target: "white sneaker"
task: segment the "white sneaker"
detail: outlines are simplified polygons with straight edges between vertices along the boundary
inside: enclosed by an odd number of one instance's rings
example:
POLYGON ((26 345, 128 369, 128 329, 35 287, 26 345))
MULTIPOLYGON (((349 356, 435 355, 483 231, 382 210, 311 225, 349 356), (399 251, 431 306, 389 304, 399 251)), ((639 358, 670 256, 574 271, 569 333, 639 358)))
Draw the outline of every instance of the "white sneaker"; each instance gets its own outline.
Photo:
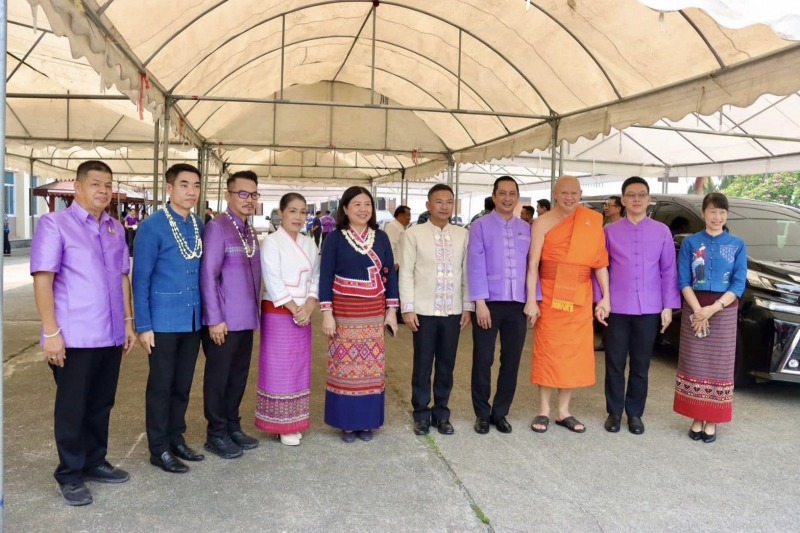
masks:
POLYGON ((298 432, 294 434, 298 439, 302 439, 303 437, 302 433, 298 432))
POLYGON ((294 434, 281 434, 280 439, 281 443, 288 446, 296 446, 300 444, 300 438, 298 438, 296 433, 294 434))

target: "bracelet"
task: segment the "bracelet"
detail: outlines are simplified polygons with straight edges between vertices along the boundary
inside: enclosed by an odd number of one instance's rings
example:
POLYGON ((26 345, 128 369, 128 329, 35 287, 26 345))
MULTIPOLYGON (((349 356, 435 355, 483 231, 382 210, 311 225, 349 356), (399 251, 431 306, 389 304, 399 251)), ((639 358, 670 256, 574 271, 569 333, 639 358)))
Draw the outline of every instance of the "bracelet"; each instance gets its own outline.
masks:
POLYGON ((125 316, 124 321, 133 321, 134 319, 134 317, 126 317, 125 316))
POLYGON ((726 306, 726 304, 721 300, 723 299, 719 299, 715 302, 718 303, 719 303, 723 310, 726 306))
POLYGON ((60 327, 59 327, 57 331, 52 334, 49 335, 42 332, 43 337, 46 338, 51 338, 56 336, 60 334, 62 330, 60 327))

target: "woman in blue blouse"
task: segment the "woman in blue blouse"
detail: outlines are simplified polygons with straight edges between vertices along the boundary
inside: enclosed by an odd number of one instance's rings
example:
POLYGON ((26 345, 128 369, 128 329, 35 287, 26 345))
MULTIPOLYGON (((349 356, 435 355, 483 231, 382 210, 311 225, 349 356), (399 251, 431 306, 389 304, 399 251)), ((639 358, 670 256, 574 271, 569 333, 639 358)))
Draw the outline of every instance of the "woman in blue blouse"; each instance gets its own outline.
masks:
POLYGON ((710 193, 703 199, 702 216, 706 224, 705 230, 686 238, 681 245, 678 261, 679 284, 684 298, 682 313, 680 346, 674 403, 675 412, 694 419, 688 436, 692 439, 710 443, 716 440, 716 424, 731 421, 737 329, 738 301, 744 291, 747 271, 747 250, 743 240, 728 233, 725 229, 729 205, 726 197, 720 193, 710 193))
POLYGON ((343 431, 342 438, 345 442, 353 442, 357 437, 364 441, 372 440, 372 430, 380 427, 384 420, 384 391, 385 387, 384 362, 384 326, 388 326, 394 335, 397 329, 396 309, 399 305, 398 281, 388 235, 377 229, 375 206, 371 193, 363 187, 353 186, 344 191, 336 217, 336 227, 323 242, 319 288, 320 306, 323 315, 322 330, 329 338, 325 410, 325 422, 343 431))

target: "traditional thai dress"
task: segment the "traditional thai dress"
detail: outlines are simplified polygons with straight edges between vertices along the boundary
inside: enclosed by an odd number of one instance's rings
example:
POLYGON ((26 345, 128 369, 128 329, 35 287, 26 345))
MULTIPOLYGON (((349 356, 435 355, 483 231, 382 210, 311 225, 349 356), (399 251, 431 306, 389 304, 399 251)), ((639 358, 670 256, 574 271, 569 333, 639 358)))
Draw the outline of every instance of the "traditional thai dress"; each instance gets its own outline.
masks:
POLYGON ((360 236, 351 229, 332 231, 323 246, 320 282, 320 304, 322 311, 331 310, 336 321, 336 333, 329 342, 326 389, 325 422, 334 427, 349 431, 371 430, 380 427, 384 421, 385 380, 384 319, 387 307, 397 308, 399 304, 398 283, 389 239, 383 231, 368 229, 360 236))
MULTIPOLYGON (((684 302, 682 310, 680 343, 674 402, 675 412, 693 419, 717 423, 729 422, 732 418, 732 407, 737 330, 738 298, 709 319, 709 335, 703 338, 696 337, 690 323, 691 308, 684 302)), ((709 235, 705 230, 685 239, 681 246, 678 259, 679 286, 681 290, 691 286, 701 306, 719 305, 716 301, 726 292, 730 291, 740 298, 745 287, 747 267, 747 253, 744 241, 725 232, 716 236, 709 235)))
POLYGON ((262 298, 261 333, 259 359, 259 369, 255 424, 261 430, 272 433, 287 434, 304 431, 309 428, 312 331, 311 325, 300 327, 294 322, 292 313, 283 306, 292 300, 298 305, 304 304, 308 298, 318 298, 319 274, 319 254, 313 239, 299 234, 295 240, 281 226, 277 231, 267 236, 261 247, 261 263, 265 289, 262 298))

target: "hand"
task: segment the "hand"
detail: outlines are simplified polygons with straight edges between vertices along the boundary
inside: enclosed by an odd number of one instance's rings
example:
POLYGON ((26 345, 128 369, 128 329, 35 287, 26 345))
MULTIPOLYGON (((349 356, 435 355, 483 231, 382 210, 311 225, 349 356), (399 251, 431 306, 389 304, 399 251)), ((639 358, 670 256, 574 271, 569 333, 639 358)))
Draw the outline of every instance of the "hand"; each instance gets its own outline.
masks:
POLYGON ((540 310, 538 304, 535 300, 532 300, 527 302, 524 309, 524 313, 529 319, 531 327, 534 327, 536 321, 540 315, 540 310))
POLYGON ((397 335, 398 326, 397 322, 396 309, 394 308, 388 308, 385 316, 384 325, 389 327, 393 335, 397 335))
POLYGON ((476 317, 478 325, 483 329, 491 329, 491 315, 489 309, 484 301, 476 301, 476 317))
POLYGON ((58 334, 52 337, 48 337, 44 338, 44 350, 47 362, 54 366, 63 367, 65 359, 65 345, 62 334, 59 332, 58 334))
POLYGON ((322 330, 324 334, 330 337, 334 336, 336 332, 336 321, 331 311, 324 311, 323 313, 322 330))
POLYGON ((301 327, 305 326, 309 322, 309 318, 308 313, 305 306, 297 306, 293 312, 293 319, 296 325, 301 327))
POLYGON ((610 315, 610 301, 607 297, 603 297, 597 304, 595 310, 595 316, 599 322, 605 326, 607 326, 606 318, 610 315))
POLYGON ((148 354, 149 356, 151 353, 151 349, 155 346, 154 335, 154 331, 146 331, 138 334, 138 338, 139 342, 148 354))
POLYGON ((126 355, 131 351, 134 346, 136 342, 136 334, 133 326, 132 321, 125 321, 125 339, 123 347, 123 354, 126 355))
POLYGON ((417 332, 419 327, 419 322, 416 313, 412 311, 412 312, 403 313, 402 318, 403 316, 403 321, 409 328, 412 332, 417 332))
POLYGON ((696 319, 700 319, 707 320, 711 318, 719 309, 719 307, 716 303, 708 306, 703 307, 699 310, 694 313, 696 319))
POLYGON ((469 311, 462 311, 462 313, 460 323, 460 330, 463 331, 471 322, 471 312, 469 311))
POLYGON ((212 340, 215 344, 220 345, 224 344, 227 333, 228 332, 226 322, 221 323, 213 326, 209 326, 209 334, 212 340))
POLYGON ((660 331, 663 334, 671 323, 673 314, 672 309, 668 308, 664 308, 661 313, 661 323, 662 327, 660 331))

